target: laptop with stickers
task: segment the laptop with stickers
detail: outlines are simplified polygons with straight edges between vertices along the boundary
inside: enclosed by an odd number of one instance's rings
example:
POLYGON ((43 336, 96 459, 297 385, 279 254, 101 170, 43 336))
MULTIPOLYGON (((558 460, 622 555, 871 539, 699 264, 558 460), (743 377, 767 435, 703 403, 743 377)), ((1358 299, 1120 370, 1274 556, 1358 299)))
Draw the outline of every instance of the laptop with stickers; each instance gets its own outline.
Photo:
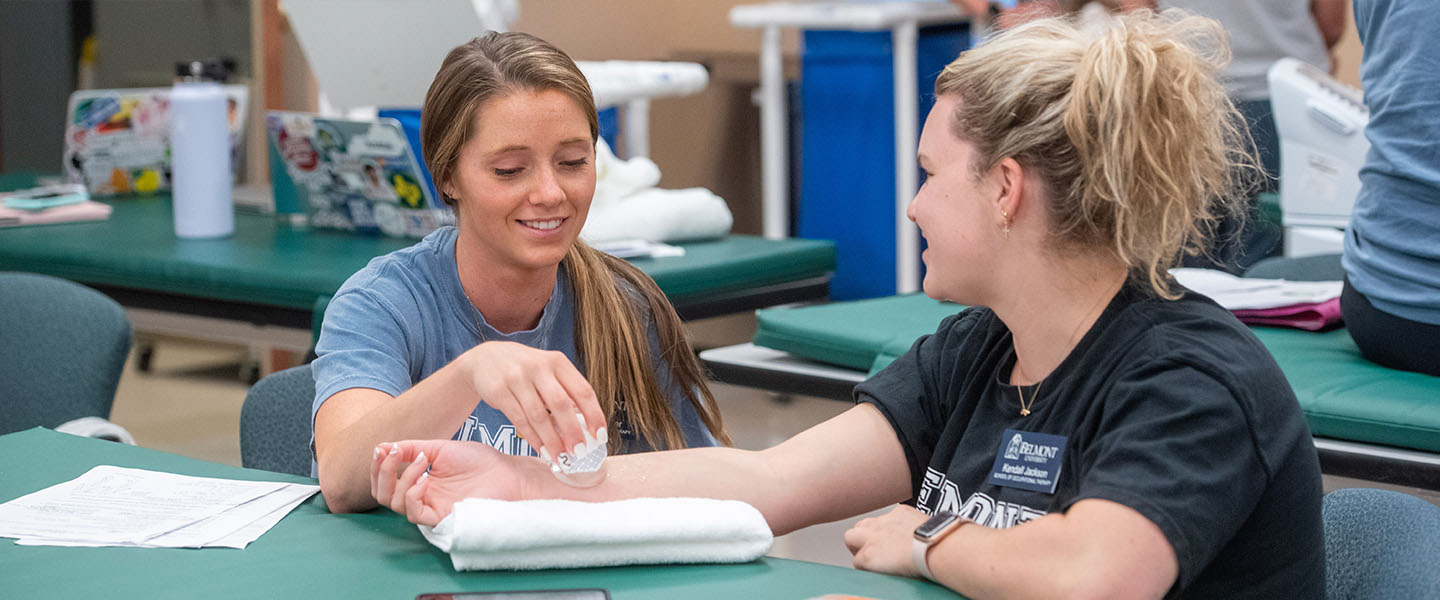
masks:
MULTIPOLYGON (((171 156, 169 138, 169 88, 132 88, 121 89, 79 90, 70 95, 66 116, 65 148, 63 162, 69 181, 83 184, 91 195, 151 194, 171 189, 171 156)), ((237 154, 243 135, 249 88, 242 85, 223 85, 227 98, 232 157, 237 154)), ((232 178, 238 162, 232 160, 232 178)))
POLYGON ((267 111, 267 138, 284 166, 284 174, 272 173, 275 197, 296 197, 305 208, 311 227, 342 230, 399 237, 420 238, 439 227, 454 223, 453 213, 426 186, 423 172, 399 122, 394 119, 351 120, 320 117, 309 113, 267 111))

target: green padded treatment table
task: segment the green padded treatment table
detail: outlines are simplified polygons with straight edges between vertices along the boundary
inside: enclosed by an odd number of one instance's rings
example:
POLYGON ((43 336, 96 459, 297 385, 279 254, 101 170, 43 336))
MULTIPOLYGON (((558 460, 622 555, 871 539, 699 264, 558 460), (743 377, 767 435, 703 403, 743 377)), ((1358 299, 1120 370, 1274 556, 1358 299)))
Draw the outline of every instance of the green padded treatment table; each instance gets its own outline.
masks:
POLYGON ((793 309, 781 308, 757 311, 758 326, 754 339, 756 345, 780 350, 819 361, 866 371, 868 375, 878 371, 909 349, 916 338, 935 331, 941 320, 962 310, 963 306, 931 299, 920 293, 835 303, 793 309))
MULTIPOLYGON (((268 215, 236 214, 234 236, 215 240, 180 240, 174 236, 169 195, 105 199, 115 209, 108 221, 0 228, 0 270, 24 271, 63 277, 101 289, 127 306, 232 319, 257 324, 312 329, 332 295, 348 277, 376 256, 414 244, 415 240, 363 236, 337 231, 287 226, 268 215)), ((717 240, 680 244, 687 252, 681 257, 635 259, 632 263, 651 276, 672 301, 684 319, 702 318, 782 303, 825 298, 836 261, 833 242, 796 239, 773 240, 747 235, 733 235, 717 240)), ((0 175, 0 191, 34 184, 34 175, 0 175)))
MULTIPOLYGON (((860 300, 794 309, 782 308, 757 311, 758 325, 754 345, 780 350, 821 362, 865 371, 867 375, 875 373, 908 350, 917 337, 934 331, 942 319, 963 310, 961 305, 933 300, 919 293, 898 296, 860 300)), ((1260 194, 1261 220, 1277 224, 1281 219, 1277 193, 1260 194)), ((1306 333, 1297 339, 1310 339, 1306 333)))
MULTIPOLYGON (((244 549, 81 548, 15 545, 11 539, 0 539, 0 595, 10 598, 194 599, 267 598, 412 599, 419 593, 598 587, 608 589, 615 600, 724 599, 800 599, 838 592, 893 600, 957 597, 928 582, 800 561, 766 557, 746 564, 624 567, 516 572, 456 572, 448 556, 425 541, 416 527, 389 510, 340 515, 330 514, 317 494, 244 549)), ((0 436, 0 452, 8 463, 0 480, 1 502, 77 477, 95 465, 106 464, 210 477, 314 483, 313 479, 209 463, 152 450, 36 429, 0 436)))
MULTIPOLYGON (((1252 330, 1271 352, 1292 386, 1314 434, 1328 462, 1327 471, 1366 471, 1358 464, 1340 466, 1341 455, 1357 458, 1351 450, 1392 449, 1426 458, 1440 453, 1440 378, 1389 369, 1364 360, 1344 329, 1321 333, 1258 326, 1252 330)), ((909 350, 917 337, 934 331, 942 319, 963 309, 959 305, 933 300, 921 294, 906 295, 795 308, 774 308, 757 311, 758 326, 753 345, 872 374, 909 350)), ((1419 467, 1432 471, 1391 474, 1434 489, 1440 482, 1435 465, 1419 467)), ((1374 480, 1376 473, 1362 473, 1363 477, 1374 480)))

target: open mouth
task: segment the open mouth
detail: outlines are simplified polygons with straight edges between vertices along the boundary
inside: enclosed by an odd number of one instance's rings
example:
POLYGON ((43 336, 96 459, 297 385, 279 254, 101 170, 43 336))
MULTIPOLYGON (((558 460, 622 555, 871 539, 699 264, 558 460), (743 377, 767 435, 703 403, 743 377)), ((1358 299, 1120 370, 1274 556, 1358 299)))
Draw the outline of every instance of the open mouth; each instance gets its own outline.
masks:
POLYGON ((534 229, 545 231, 556 229, 566 220, 560 217, 560 219, 540 220, 518 220, 522 225, 534 229))

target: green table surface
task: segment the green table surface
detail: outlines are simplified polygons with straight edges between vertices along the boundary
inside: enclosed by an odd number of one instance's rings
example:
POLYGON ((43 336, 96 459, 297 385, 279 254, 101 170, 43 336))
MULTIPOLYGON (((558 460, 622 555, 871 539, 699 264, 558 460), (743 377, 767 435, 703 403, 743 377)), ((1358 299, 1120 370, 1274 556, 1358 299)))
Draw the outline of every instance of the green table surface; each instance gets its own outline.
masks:
MULTIPOLYGON (((409 599, 420 593, 470 591, 597 587, 608 589, 615 600, 732 598, 761 599, 803 599, 834 592, 889 599, 956 598, 951 592, 927 582, 807 562, 766 557, 751 563, 728 565, 653 566, 509 572, 456 572, 446 555, 426 542, 417 529, 393 512, 378 510, 362 514, 335 515, 328 512, 317 494, 244 549, 77 548, 15 545, 12 540, 0 539, 0 596, 15 598, 191 599, 218 600, 229 598, 372 598, 409 599)), ((314 483, 306 478, 209 463, 152 450, 36 429, 0 436, 0 456, 7 457, 0 475, 0 501, 5 501, 81 475, 95 465, 106 464, 201 476, 314 483)))
MULTIPOLYGON (((363 236, 339 231, 288 226, 267 215, 236 213, 234 235, 216 240, 182 240, 174 236, 170 196, 162 194, 154 196, 100 199, 115 208, 109 220, 0 229, 0 269, 47 274, 94 285, 111 286, 308 311, 336 291, 347 278, 374 257, 414 244, 415 240, 363 236)), ((828 275, 835 269, 834 242, 796 239, 773 240, 747 235, 732 235, 722 239, 680 244, 687 252, 681 257, 637 259, 631 262, 651 276, 675 304, 828 275)), ((33 185, 35 174, 0 174, 0 191, 33 185)))

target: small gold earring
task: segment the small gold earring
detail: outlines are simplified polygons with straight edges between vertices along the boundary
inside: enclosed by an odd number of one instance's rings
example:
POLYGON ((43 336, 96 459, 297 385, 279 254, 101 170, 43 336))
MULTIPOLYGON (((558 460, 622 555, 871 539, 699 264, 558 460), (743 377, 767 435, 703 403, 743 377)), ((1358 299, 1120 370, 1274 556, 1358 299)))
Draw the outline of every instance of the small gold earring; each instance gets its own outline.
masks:
POLYGON ((1003 233, 1007 239, 1010 233, 1011 227, 1011 220, 1010 216, 1007 211, 1002 211, 1003 227, 1003 233))

